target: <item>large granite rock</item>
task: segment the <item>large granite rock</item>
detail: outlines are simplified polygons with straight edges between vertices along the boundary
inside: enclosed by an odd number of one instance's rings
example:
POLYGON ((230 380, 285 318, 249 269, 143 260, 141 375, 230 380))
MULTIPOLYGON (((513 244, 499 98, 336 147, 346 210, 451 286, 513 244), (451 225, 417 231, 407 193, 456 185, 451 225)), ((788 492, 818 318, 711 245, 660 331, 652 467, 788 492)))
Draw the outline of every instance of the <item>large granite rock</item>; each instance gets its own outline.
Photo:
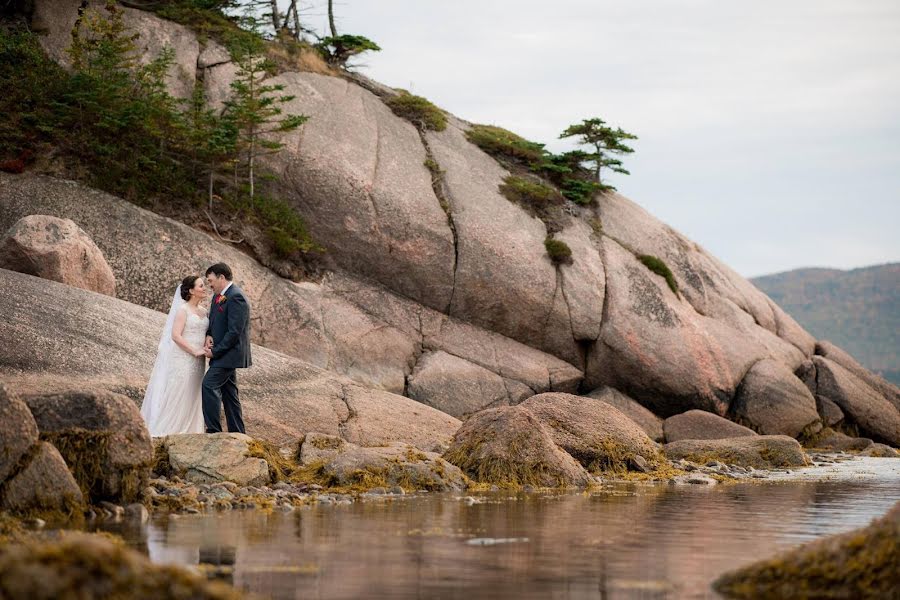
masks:
POLYGON ((352 487, 387 487, 400 486, 406 490, 449 491, 460 491, 466 488, 468 480, 459 468, 451 464, 435 453, 422 451, 405 443, 396 442, 386 446, 366 448, 346 442, 340 438, 312 432, 307 434, 301 443, 300 454, 301 462, 308 467, 318 465, 321 475, 333 485, 352 487))
POLYGON ((767 435, 788 435, 794 438, 814 433, 821 428, 820 418, 816 408, 816 400, 804 384, 783 364, 771 359, 767 359, 754 364, 745 377, 732 403, 730 413, 735 419, 748 424, 759 433, 767 435))
POLYGON ((653 441, 660 442, 664 440, 663 420, 644 407, 640 403, 610 387, 604 386, 591 392, 586 396, 600 400, 614 407, 634 421, 653 441))
POLYGON ((166 436, 160 440, 160 447, 155 451, 166 455, 172 472, 193 483, 204 484, 228 481, 244 486, 260 486, 270 483, 269 465, 264 459, 250 456, 252 438, 244 434, 221 432, 213 434, 182 434, 166 436))
POLYGON ((758 436, 705 440, 683 440, 666 444, 663 448, 664 453, 669 460, 685 459, 700 463, 715 460, 728 464, 765 469, 804 466, 808 464, 808 460, 799 443, 794 439, 787 436, 758 436))
POLYGON ((829 341, 818 341, 815 348, 815 353, 839 365, 854 375, 894 405, 900 412, 900 387, 886 380, 864 367, 849 354, 829 341))
POLYGON ((770 598, 848 598, 863 600, 881 600, 898 597, 900 582, 897 577, 900 560, 900 502, 884 516, 874 520, 866 527, 817 540, 720 576, 713 584, 714 589, 728 598, 745 599, 770 598))
POLYGON ((591 398, 560 393, 544 393, 525 400, 520 406, 528 410, 550 433, 555 443, 592 472, 599 471, 623 471, 636 464, 637 457, 641 457, 647 465, 657 465, 662 461, 657 447, 637 424, 610 404, 591 398))
POLYGON ((818 394, 835 402, 859 427, 862 431, 877 440, 882 440, 894 446, 900 446, 900 411, 880 394, 848 370, 826 358, 815 356, 814 360, 817 371, 817 390, 818 394))
POLYGON ((670 443, 683 440, 703 440, 733 438, 758 435, 753 430, 711 413, 699 410, 691 410, 668 418, 664 421, 663 426, 666 441, 670 443))
POLYGON ((35 419, 42 439, 49 441, 59 450, 85 494, 95 503, 105 500, 123 504, 137 501, 147 484, 153 451, 148 431, 134 402, 125 396, 104 390, 86 390, 54 394, 27 392, 22 395, 35 419))
MULTIPOLYGON (((0 312, 9 318, 0 329, 0 374, 13 390, 32 396, 85 388, 124 392, 139 406, 155 357, 158 338, 166 317, 162 314, 119 300, 13 272, 0 270, 0 312)), ((277 444, 293 444, 310 430, 343 436, 349 441, 363 445, 374 445, 403 440, 426 450, 446 445, 459 425, 459 420, 409 399, 386 392, 364 388, 347 379, 288 356, 263 348, 253 347, 254 366, 238 375, 245 420, 249 434, 277 444)))
POLYGON ((766 349, 723 322, 698 314, 693 308, 673 294, 662 278, 649 271, 633 254, 616 242, 606 237, 602 240, 603 259, 607 275, 605 316, 600 340, 588 357, 586 382, 588 386, 610 385, 634 398, 658 415, 666 417, 695 408, 724 415, 729 403, 742 377, 756 361, 766 356, 766 349))
POLYGON ((570 455, 557 446, 552 433, 528 410, 520 406, 488 409, 475 414, 465 422, 456 433, 444 458, 461 469, 468 476, 477 482, 516 486, 531 485, 551 487, 566 486, 585 486, 592 483, 592 478, 582 466, 570 455))
POLYGON ((829 427, 835 426, 843 421, 844 417, 844 413, 838 405, 828 398, 821 396, 816 396, 816 407, 824 426, 829 427))
MULTIPOLYGON (((116 10, 121 11, 123 22, 132 35, 137 35, 135 40, 136 50, 133 57, 145 64, 158 57, 164 47, 173 51, 173 63, 166 78, 167 87, 174 96, 185 99, 190 98, 196 81, 198 57, 200 53, 200 45, 195 34, 185 27, 171 21, 161 19, 147 12, 117 5, 116 10)), ((33 4, 32 27, 39 35, 40 42, 46 53, 57 62, 68 67, 71 63, 67 51, 73 41, 72 35, 83 0, 35 0, 33 4)), ((90 0, 87 4, 88 10, 97 13, 105 18, 109 17, 105 0, 90 0)))
POLYGON ((26 404, 15 394, 0 382, 0 486, 16 469, 20 462, 38 440, 38 428, 26 404))
POLYGON ((21 272, 115 297, 116 281, 113 272, 100 250, 86 233, 73 221, 45 215, 31 215, 16 221, 0 241, 0 268, 21 272))
POLYGON ((522 398, 511 398, 503 379, 498 375, 470 362, 441 351, 426 353, 421 357, 408 381, 407 396, 458 418, 462 419, 473 413, 486 408, 502 405, 514 404, 522 398))
POLYGON ((66 516, 78 513, 83 507, 84 499, 78 485, 69 471, 65 462, 55 447, 47 442, 39 442, 30 454, 26 463, 20 471, 3 484, 0 496, 0 508, 16 513, 48 513, 54 515, 66 516))

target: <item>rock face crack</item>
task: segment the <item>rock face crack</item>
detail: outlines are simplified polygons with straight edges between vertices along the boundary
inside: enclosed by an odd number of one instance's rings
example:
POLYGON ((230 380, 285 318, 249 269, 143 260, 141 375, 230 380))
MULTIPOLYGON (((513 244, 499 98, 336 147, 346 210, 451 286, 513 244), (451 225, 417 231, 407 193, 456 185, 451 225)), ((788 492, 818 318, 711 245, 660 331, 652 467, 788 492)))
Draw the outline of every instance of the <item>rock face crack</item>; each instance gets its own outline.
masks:
POLYGON ((338 427, 339 435, 345 440, 350 441, 347 434, 346 429, 349 422, 357 417, 358 415, 356 411, 351 405, 347 397, 347 384, 341 384, 340 399, 345 405, 348 411, 348 417, 338 422, 338 427))
POLYGON ((458 263, 459 263, 459 251, 458 234, 452 211, 449 191, 444 180, 444 173, 436 159, 428 142, 427 137, 421 127, 416 127, 426 154, 426 165, 431 174, 432 188, 434 193, 447 217, 448 225, 452 234, 454 253, 453 275, 451 293, 444 313, 450 315, 455 294, 458 263))

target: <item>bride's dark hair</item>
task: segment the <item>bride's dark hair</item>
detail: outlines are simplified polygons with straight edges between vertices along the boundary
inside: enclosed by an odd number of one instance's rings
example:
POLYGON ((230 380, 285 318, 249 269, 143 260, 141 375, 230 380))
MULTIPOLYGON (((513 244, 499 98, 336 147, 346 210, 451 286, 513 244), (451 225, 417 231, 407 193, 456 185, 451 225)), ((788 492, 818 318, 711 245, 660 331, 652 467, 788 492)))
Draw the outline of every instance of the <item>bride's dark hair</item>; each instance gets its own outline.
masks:
POLYGON ((191 298, 190 290, 195 286, 196 282, 200 277, 196 275, 191 275, 184 278, 181 283, 181 296, 183 300, 187 301, 191 298))

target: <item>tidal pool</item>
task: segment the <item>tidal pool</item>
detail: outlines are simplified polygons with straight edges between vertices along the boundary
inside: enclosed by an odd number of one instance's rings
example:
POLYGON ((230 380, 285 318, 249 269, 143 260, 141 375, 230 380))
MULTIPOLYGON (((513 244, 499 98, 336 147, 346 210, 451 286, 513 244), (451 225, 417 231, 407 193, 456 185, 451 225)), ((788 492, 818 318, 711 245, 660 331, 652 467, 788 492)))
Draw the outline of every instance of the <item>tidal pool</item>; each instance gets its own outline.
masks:
POLYGON ((554 598, 649 599, 718 598, 709 585, 719 574, 815 538, 863 526, 900 500, 900 459, 857 458, 837 465, 806 470, 800 478, 712 486, 649 484, 615 484, 587 493, 541 493, 429 494, 369 499, 349 505, 313 506, 291 512, 238 511, 197 515, 155 515, 147 525, 108 524, 104 528, 124 536, 127 542, 159 563, 204 564, 240 589, 276 599, 327 598, 554 598))

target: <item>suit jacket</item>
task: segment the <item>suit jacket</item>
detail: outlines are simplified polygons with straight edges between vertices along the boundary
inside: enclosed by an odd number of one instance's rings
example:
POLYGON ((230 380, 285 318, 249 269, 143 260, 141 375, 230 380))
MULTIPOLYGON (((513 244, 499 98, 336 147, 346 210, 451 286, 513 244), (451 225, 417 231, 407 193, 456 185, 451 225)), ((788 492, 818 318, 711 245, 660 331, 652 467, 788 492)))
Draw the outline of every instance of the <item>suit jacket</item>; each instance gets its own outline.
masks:
POLYGON ((217 301, 215 296, 210 308, 208 329, 207 334, 213 337, 212 357, 209 367, 232 368, 246 368, 251 366, 250 329, 250 305, 240 288, 233 283, 217 301))

